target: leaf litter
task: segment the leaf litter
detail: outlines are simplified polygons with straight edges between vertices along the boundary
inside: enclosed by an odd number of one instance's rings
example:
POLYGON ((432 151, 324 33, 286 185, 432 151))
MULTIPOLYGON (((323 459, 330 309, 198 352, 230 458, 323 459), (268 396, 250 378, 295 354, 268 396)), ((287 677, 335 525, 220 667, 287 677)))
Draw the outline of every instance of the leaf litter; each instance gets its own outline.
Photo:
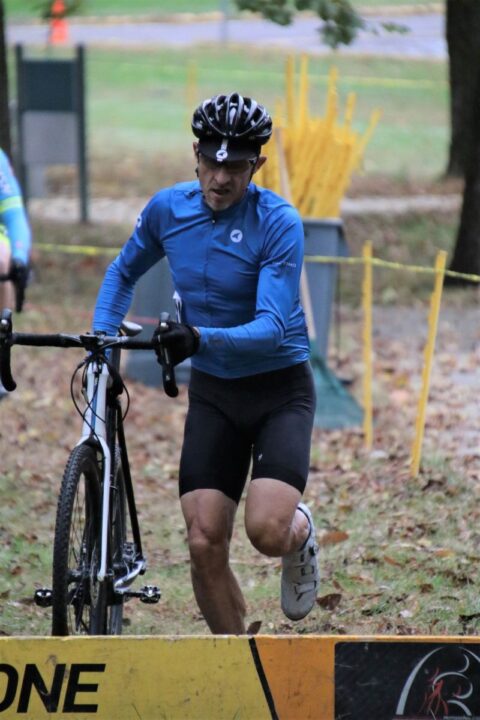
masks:
MULTIPOLYGON (((261 557, 248 543, 243 526, 243 500, 232 543, 232 564, 248 601, 247 623, 252 633, 419 634, 477 634, 480 626, 480 603, 476 586, 480 572, 480 415, 478 404, 480 385, 480 327, 452 300, 451 316, 458 322, 440 322, 424 438, 421 472, 417 478, 410 477, 410 460, 425 344, 425 306, 412 311, 418 322, 405 324, 396 307, 383 307, 374 328, 374 447, 369 453, 365 447, 362 429, 314 430, 310 476, 305 498, 313 512, 317 526, 321 580, 318 602, 311 614, 299 623, 287 622, 279 609, 280 560, 261 557)), ((77 351, 12 348, 13 369, 19 389, 0 404, 0 575, 0 634, 49 634, 50 612, 30 603, 34 588, 49 585, 56 498, 68 452, 78 440, 81 424, 70 400, 70 377, 81 356, 77 351)), ((185 530, 178 499, 178 465, 187 401, 186 388, 182 386, 177 400, 169 399, 158 389, 128 381, 131 403, 126 429, 149 568, 145 581, 159 584, 163 594, 158 606, 127 603, 124 632, 132 634, 203 634, 208 630, 193 598, 185 530)), ((94 294, 79 287, 82 302, 63 304, 32 290, 25 312, 16 318, 17 330, 47 332, 87 330, 94 294)), ((344 345, 333 348, 329 363, 334 372, 352 379, 348 389, 362 401, 361 318, 358 310, 341 306, 339 314, 344 345)))

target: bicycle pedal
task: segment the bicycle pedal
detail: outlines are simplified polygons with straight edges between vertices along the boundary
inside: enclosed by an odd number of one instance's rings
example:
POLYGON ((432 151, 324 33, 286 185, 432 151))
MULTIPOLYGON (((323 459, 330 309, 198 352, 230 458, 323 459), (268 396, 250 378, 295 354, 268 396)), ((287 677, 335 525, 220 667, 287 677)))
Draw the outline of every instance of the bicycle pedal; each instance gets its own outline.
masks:
POLYGON ((160 589, 156 586, 152 585, 147 585, 142 587, 139 591, 139 595, 141 602, 148 604, 153 604, 158 603, 161 597, 161 593, 160 589))
POLYGON ((44 607, 51 607, 53 602, 53 594, 51 589, 45 588, 40 588, 35 591, 34 596, 34 601, 37 606, 44 607))

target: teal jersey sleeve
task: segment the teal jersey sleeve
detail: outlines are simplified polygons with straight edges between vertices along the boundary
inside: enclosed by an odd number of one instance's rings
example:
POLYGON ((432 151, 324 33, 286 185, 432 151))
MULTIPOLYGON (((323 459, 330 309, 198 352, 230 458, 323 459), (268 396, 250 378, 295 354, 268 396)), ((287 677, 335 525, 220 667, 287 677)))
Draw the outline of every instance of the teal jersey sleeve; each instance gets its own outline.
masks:
POLYGON ((0 149, 0 223, 4 226, 11 248, 12 259, 28 264, 31 251, 31 231, 24 206, 20 187, 5 153, 0 149))

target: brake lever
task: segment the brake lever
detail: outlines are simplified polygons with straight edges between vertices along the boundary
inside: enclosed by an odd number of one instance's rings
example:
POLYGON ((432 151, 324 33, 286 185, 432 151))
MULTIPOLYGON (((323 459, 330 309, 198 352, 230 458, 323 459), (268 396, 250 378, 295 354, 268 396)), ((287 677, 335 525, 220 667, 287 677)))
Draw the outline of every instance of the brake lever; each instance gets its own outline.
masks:
MULTIPOLYGON (((168 349, 163 346, 160 340, 160 351, 162 370, 162 376, 164 391, 170 397, 177 397, 179 392, 176 383, 174 366, 171 361, 168 349)), ((160 315, 160 327, 164 329, 168 329, 168 321, 170 320, 170 316, 168 312, 162 312, 160 315)))
POLYGON ((3 309, 0 318, 0 381, 6 390, 10 392, 15 390, 17 385, 13 378, 11 371, 11 342, 13 325, 12 320, 12 311, 8 309, 3 309))

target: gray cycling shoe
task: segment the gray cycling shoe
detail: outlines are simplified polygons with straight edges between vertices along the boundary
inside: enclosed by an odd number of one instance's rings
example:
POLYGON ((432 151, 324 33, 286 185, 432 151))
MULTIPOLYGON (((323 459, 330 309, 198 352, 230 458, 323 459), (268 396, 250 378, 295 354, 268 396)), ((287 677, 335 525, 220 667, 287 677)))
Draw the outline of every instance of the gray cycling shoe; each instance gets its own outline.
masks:
POLYGON ((285 555, 282 560, 281 597, 281 606, 284 613, 290 620, 299 620, 305 617, 312 609, 316 600, 319 577, 317 558, 318 547, 315 540, 315 529, 311 513, 305 504, 299 503, 298 507, 306 516, 310 526, 310 531, 306 541, 300 549, 285 555))

